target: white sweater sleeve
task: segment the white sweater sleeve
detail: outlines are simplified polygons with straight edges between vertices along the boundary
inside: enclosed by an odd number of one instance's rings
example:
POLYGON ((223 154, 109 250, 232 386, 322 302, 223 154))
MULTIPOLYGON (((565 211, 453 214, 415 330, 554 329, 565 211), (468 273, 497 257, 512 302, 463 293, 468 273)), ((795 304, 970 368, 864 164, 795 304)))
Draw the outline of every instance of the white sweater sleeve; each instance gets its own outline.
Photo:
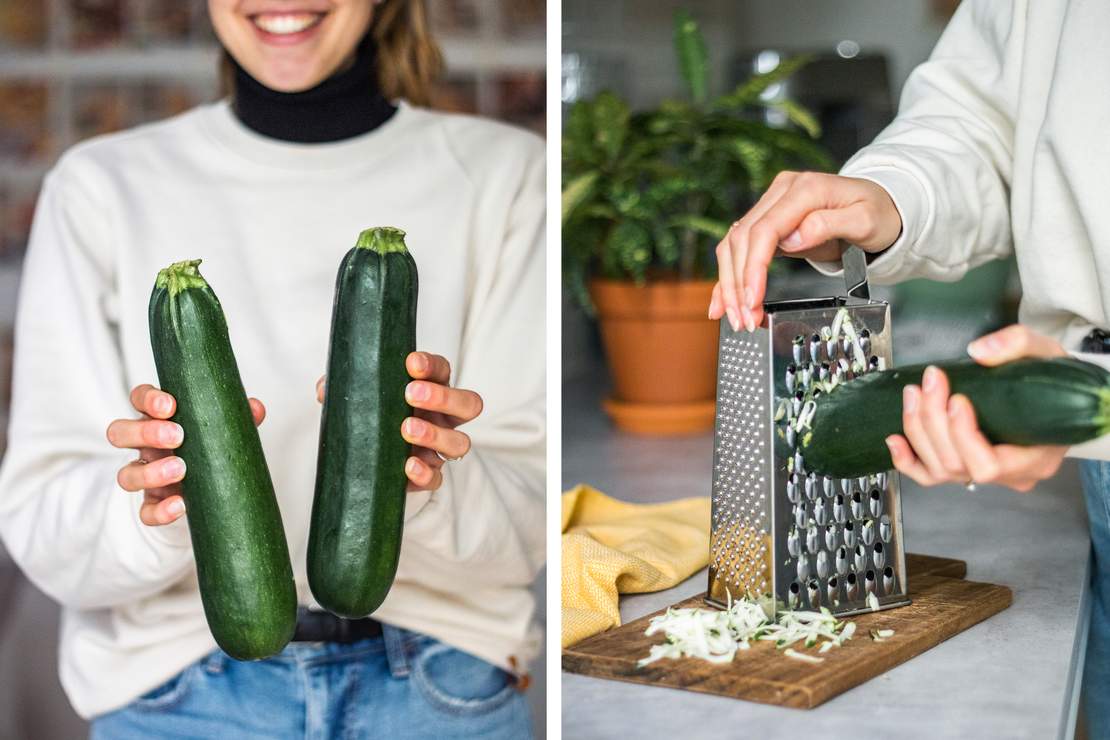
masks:
POLYGON ((115 291, 111 263, 112 244, 105 227, 106 220, 74 177, 63 174, 63 164, 47 177, 38 204, 23 273, 17 319, 9 445, 0 472, 0 536, 13 558, 38 587, 66 606, 82 609, 101 608, 135 600, 159 592, 190 570, 192 561, 185 522, 180 521, 167 528, 147 528, 138 520, 139 494, 126 493, 116 484, 116 470, 135 454, 112 449, 104 436, 111 419, 132 414, 112 312, 115 291))
MULTIPOLYGON (((969 0, 961 4, 928 61, 917 67, 905 84, 897 117, 870 145, 858 152, 842 169, 840 174, 872 180, 888 191, 902 218, 903 232, 897 241, 869 264, 869 277, 878 284, 892 283, 917 276, 952 282, 979 264, 1008 255, 1012 249, 1009 190, 1013 166, 1014 124, 1024 41, 1025 1, 969 0)), ((837 262, 810 262, 825 274, 836 274, 842 266, 837 262)))
POLYGON ((526 167, 522 167, 515 197, 504 217, 501 240, 493 238, 482 248, 495 250, 497 257, 483 258, 475 268, 462 342, 462 357, 452 358, 453 386, 475 390, 484 397, 484 411, 476 420, 460 428, 472 438, 472 451, 461 460, 444 464, 444 485, 406 525, 405 537, 448 562, 468 568, 468 578, 498 586, 530 584, 542 566, 545 554, 545 465, 546 451, 545 366, 545 178, 543 145, 537 140, 526 167))

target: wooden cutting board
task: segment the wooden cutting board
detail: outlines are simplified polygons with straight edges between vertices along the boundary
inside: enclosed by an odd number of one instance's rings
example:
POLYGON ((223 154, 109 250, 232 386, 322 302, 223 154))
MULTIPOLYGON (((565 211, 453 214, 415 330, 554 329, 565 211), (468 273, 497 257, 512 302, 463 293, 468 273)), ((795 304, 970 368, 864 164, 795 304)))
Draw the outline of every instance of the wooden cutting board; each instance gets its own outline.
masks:
MULTIPOLYGON (((714 664, 696 659, 660 660, 638 669, 635 662, 648 655, 650 646, 662 642, 662 635, 644 636, 649 620, 665 609, 579 642, 563 650, 562 667, 567 671, 590 676, 684 689, 794 708, 813 708, 919 654, 1011 605, 1012 593, 1007 587, 964 580, 966 562, 909 553, 906 560, 912 604, 900 608, 850 617, 858 625, 854 638, 824 654, 825 662, 813 665, 787 657, 770 642, 755 643, 749 651, 739 652, 731 664, 714 664), (870 629, 894 629, 895 635, 882 643, 871 640, 870 629)), ((680 608, 705 606, 703 594, 673 605, 680 608)))

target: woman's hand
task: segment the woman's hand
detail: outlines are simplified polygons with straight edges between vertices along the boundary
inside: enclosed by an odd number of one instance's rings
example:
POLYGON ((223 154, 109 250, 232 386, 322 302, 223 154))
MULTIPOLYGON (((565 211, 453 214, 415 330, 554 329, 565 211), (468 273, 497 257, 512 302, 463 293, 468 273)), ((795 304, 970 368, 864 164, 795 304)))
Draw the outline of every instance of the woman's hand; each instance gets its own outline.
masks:
POLYGON ((811 172, 781 172, 750 211, 733 225, 716 249, 720 279, 714 289, 709 309, 709 318, 718 319, 727 314, 733 329, 739 331, 741 324, 751 331, 762 322, 767 273, 771 260, 778 250, 789 256, 827 261, 839 259, 843 249, 840 240, 844 239, 869 252, 878 253, 896 242, 902 227, 900 216, 890 197, 882 187, 868 180, 811 172))
MULTIPOLYGON (((973 407, 968 398, 959 394, 951 395, 947 378, 938 368, 931 367, 926 370, 921 387, 911 385, 904 388, 903 435, 892 435, 886 440, 895 468, 921 485, 928 486, 949 482, 972 483, 996 483, 1024 492, 1031 490, 1038 482, 1054 475, 1062 462, 1068 447, 1056 446, 1025 447, 1009 445, 992 445, 978 428, 973 407)), ((968 352, 980 364, 991 366, 1024 357, 1059 357, 1067 354, 1060 344, 1021 325, 1011 326, 980 338, 969 345, 968 352)))
MULTIPOLYGON (((442 466, 446 460, 457 460, 469 452, 471 444, 468 436, 455 428, 480 416, 483 408, 482 397, 473 391, 449 387, 450 365, 446 358, 420 351, 408 354, 406 367, 413 381, 408 384, 405 391, 406 400, 414 409, 414 415, 405 419, 401 428, 402 437, 413 445, 412 455, 407 459, 405 467, 410 491, 435 491, 442 483, 442 466)), ((317 383, 317 399, 323 402, 325 377, 317 383)))
MULTIPOLYGON (((186 473, 184 461, 171 453, 182 444, 184 436, 182 428, 168 419, 175 413, 176 402, 173 396, 146 383, 133 388, 130 398, 132 405, 141 415, 141 419, 117 419, 107 427, 107 438, 114 447, 125 449, 135 449, 140 457, 118 470, 117 481, 124 490, 134 492, 143 491, 144 497, 140 510, 140 521, 149 526, 166 525, 178 519, 185 512, 180 483, 186 473)), ((259 400, 251 398, 249 401, 256 426, 265 418, 265 408, 259 400)))

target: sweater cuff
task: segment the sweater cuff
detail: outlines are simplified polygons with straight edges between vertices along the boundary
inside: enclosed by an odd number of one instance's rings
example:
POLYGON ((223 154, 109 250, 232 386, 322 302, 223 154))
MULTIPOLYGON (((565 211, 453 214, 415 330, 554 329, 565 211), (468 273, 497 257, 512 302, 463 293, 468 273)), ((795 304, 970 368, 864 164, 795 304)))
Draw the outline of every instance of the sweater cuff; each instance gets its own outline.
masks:
MULTIPOLYGON (((881 186, 890 197, 899 215, 902 225, 902 231, 894 243, 868 262, 868 278, 876 283, 895 282, 898 274, 906 265, 906 253, 919 241, 929 219, 930 210, 928 194, 918 179, 904 170, 886 166, 871 166, 852 172, 850 164, 840 175, 867 180, 881 186)), ((822 274, 837 278, 843 274, 842 260, 830 261, 806 260, 822 274)))

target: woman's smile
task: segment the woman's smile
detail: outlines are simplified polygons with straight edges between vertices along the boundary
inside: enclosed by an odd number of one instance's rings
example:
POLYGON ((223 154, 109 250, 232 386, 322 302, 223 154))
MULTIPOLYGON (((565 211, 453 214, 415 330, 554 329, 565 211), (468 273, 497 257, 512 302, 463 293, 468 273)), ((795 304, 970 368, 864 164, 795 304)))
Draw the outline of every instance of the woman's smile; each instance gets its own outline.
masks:
POLYGON ((300 43, 314 34, 329 13, 325 12, 298 10, 296 11, 277 11, 252 14, 247 17, 256 30, 259 38, 266 43, 282 45, 300 43))
POLYGON ((312 88, 334 73, 352 58, 358 43, 366 34, 372 22, 375 4, 372 0, 208 0, 210 16, 217 35, 225 49, 251 77, 270 89, 286 92, 296 92, 312 88))

